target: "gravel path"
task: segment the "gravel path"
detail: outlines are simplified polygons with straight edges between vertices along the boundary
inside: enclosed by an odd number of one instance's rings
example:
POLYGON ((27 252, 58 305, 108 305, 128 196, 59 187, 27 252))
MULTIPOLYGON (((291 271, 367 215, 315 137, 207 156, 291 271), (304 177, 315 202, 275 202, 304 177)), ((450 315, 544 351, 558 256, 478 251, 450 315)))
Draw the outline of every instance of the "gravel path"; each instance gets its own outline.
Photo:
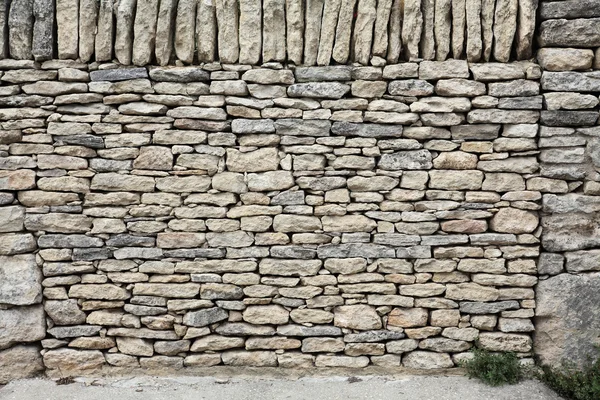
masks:
POLYGON ((558 400, 562 399, 537 381, 527 381, 518 385, 492 388, 465 377, 443 377, 407 376, 393 379, 384 377, 362 376, 364 377, 314 377, 291 380, 281 379, 185 377, 164 378, 142 377, 120 378, 78 378, 74 384, 58 385, 52 380, 35 379, 16 381, 0 389, 0 399, 5 400, 157 400, 250 400, 273 399, 298 400, 334 399, 353 400, 357 399, 414 400, 558 400))

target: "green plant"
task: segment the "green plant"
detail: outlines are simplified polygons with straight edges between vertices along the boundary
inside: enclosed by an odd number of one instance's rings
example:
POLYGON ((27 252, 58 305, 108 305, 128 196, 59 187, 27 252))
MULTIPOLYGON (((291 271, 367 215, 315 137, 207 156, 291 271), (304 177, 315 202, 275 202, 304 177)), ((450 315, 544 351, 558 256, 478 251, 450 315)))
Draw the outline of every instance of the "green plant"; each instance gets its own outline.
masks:
POLYGON ((463 365, 467 371, 467 375, 471 378, 477 378, 491 386, 498 386, 506 384, 517 384, 523 377, 523 372, 524 368, 521 364, 517 356, 513 353, 498 353, 494 354, 484 350, 476 349, 471 360, 466 361, 463 365))
POLYGON ((594 362, 590 362, 580 370, 572 366, 564 365, 560 367, 556 367, 542 366, 542 371, 538 374, 538 378, 560 395, 567 399, 578 400, 596 400, 600 399, 600 358, 594 362))

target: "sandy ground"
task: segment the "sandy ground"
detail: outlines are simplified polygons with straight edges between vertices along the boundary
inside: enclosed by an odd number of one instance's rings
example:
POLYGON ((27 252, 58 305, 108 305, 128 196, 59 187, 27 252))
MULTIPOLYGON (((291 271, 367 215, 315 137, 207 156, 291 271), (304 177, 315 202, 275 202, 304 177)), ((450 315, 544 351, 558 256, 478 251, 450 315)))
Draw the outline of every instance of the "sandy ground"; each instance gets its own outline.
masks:
POLYGON ((251 400, 274 399, 297 400, 335 399, 352 400, 362 399, 401 400, 560 400, 562 399, 539 382, 530 380, 517 385, 492 388, 484 385, 475 380, 459 376, 414 376, 394 377, 372 376, 351 376, 305 377, 297 379, 242 377, 229 378, 223 377, 158 377, 139 376, 126 378, 77 378, 74 383, 57 385, 55 381, 47 379, 34 379, 15 381, 0 388, 0 399, 5 400, 163 400, 251 400))

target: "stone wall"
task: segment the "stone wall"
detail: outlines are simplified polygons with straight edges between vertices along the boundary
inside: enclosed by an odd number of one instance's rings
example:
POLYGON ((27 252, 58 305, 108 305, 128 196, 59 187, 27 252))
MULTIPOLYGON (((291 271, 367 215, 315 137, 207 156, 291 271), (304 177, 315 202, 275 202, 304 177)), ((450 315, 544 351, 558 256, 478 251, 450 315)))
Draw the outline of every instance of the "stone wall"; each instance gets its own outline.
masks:
POLYGON ((542 223, 543 229, 542 244, 545 251, 539 258, 539 273, 542 279, 537 288, 535 351, 543 362, 554 364, 564 360, 581 364, 589 358, 598 356, 596 345, 600 344, 600 313, 598 307, 600 303, 600 281, 598 257, 600 253, 600 236, 598 230, 600 183, 600 127, 596 121, 600 88, 600 71, 591 71, 600 67, 600 3, 592 0, 542 2, 540 9, 540 48, 537 59, 545 71, 541 81, 547 111, 542 112, 542 125, 539 138, 541 175, 549 179, 559 180, 561 187, 556 186, 554 192, 543 195, 542 223))
MULTIPOLYGON (((475 63, 457 59, 442 61, 417 60, 379 65, 297 66, 273 61, 257 66, 211 62, 194 66, 130 67, 114 62, 89 62, 95 51, 82 55, 82 39, 69 41, 76 29, 60 30, 61 17, 73 11, 68 2, 57 2, 59 60, 34 61, 10 35, 10 59, 0 59, 0 382, 44 371, 56 375, 123 368, 174 369, 214 366, 328 367, 447 368, 457 365, 475 344, 492 351, 513 351, 530 363, 535 351, 546 363, 591 355, 600 334, 597 306, 600 284, 598 219, 600 210, 598 104, 600 90, 597 49, 600 33, 594 31, 598 9, 587 1, 542 2, 537 61, 475 63)), ((131 42, 114 40, 117 61, 123 44, 131 42)), ((149 6, 123 1, 116 8, 149 6)), ((187 46, 197 63, 200 47, 187 46)), ((212 42, 223 61, 222 41, 212 42)), ((11 7, 29 7, 31 3, 14 1, 11 7)), ((172 34, 188 29, 190 24, 179 24, 172 34)), ((264 3, 265 10, 277 10, 277 4, 264 3)))
POLYGON ((123 65, 164 65, 176 63, 189 64, 218 61, 225 63, 255 64, 286 61, 298 65, 325 65, 351 62, 378 66, 421 58, 427 60, 466 59, 470 62, 524 60, 531 58, 538 0, 256 0, 119 0, 56 0, 55 11, 53 0, 15 0, 0 3, 0 49, 3 57, 43 61, 53 58, 105 62, 115 58, 123 65))

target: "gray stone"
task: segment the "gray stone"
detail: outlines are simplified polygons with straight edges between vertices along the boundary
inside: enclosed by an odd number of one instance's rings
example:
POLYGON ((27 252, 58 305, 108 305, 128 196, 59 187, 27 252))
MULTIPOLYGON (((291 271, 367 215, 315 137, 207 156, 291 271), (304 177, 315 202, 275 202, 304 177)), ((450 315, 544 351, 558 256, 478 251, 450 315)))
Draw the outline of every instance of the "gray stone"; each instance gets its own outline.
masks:
POLYGON ((593 345, 594 339, 598 334, 600 327, 594 313, 595 308, 591 305, 597 302, 598 293, 596 289, 599 283, 600 278, 599 274, 581 275, 562 274, 542 281, 538 285, 536 293, 537 306, 535 323, 537 332, 534 344, 535 350, 540 356, 542 362, 549 365, 557 365, 563 362, 570 362, 581 367, 586 362, 588 357, 597 357, 598 351, 593 345))
POLYGON ((33 11, 34 23, 33 28, 31 50, 34 60, 39 61, 43 61, 51 59, 53 55, 53 47, 54 37, 53 33, 54 23, 54 2, 47 0, 33 0, 33 11))
POLYGON ((116 12, 116 30, 114 46, 115 55, 121 64, 125 65, 129 65, 131 62, 133 42, 133 35, 136 1, 137 0, 124 0, 119 2, 116 12))
POLYGON ((37 265, 33 254, 17 255, 8 257, 0 256, 0 304, 19 305, 27 305, 39 303, 41 300, 41 272, 37 265))
POLYGON ((539 29, 539 43, 541 47, 551 47, 555 46, 560 47, 596 47, 600 46, 600 33, 597 29, 597 26, 600 22, 600 18, 593 18, 585 19, 558 19, 548 20, 541 23, 539 29))
POLYGON ((8 17, 8 28, 9 38, 8 43, 11 57, 18 60, 29 60, 32 56, 32 41, 34 20, 33 15, 33 0, 13 0, 10 5, 10 11, 8 17))
POLYGON ((350 86, 348 85, 337 82, 315 82, 311 83, 302 83, 290 85, 288 88, 288 95, 291 97, 303 97, 316 98, 335 99, 339 99, 350 91, 350 86))
POLYGON ((204 310, 189 312, 184 315, 183 322, 186 325, 196 327, 201 327, 205 326, 221 321, 228 319, 228 312, 221 308, 215 307, 204 310))

